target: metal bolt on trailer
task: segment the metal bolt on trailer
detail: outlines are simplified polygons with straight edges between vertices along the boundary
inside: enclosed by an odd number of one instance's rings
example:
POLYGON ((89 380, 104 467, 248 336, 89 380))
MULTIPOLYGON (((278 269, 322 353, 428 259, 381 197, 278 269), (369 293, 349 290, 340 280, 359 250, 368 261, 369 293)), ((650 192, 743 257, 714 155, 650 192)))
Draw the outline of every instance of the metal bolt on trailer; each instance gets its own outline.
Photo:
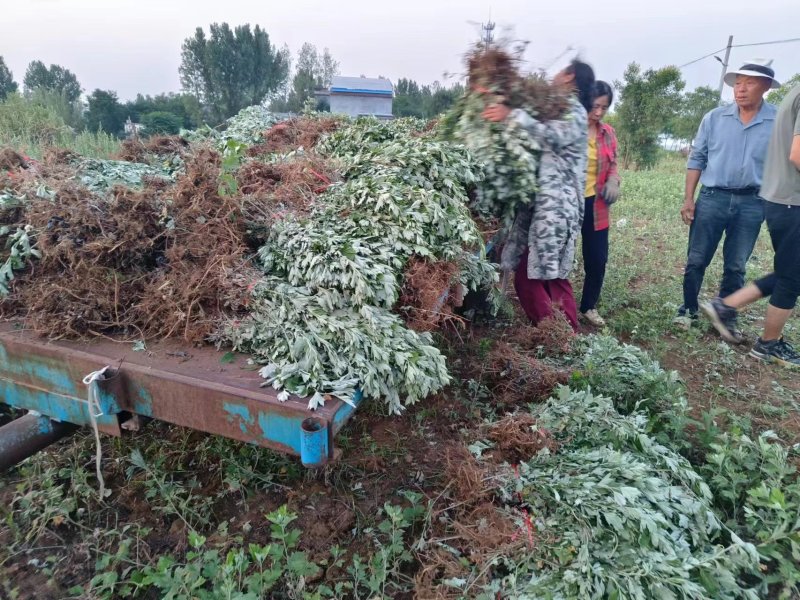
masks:
POLYGON ((0 402, 32 413, 0 428, 0 470, 7 468, 71 432, 74 426, 92 425, 93 419, 101 433, 122 436, 122 429, 137 431, 140 423, 148 419, 155 419, 296 455, 306 467, 316 467, 326 464, 338 455, 333 438, 352 416, 361 399, 360 393, 352 406, 334 398, 312 413, 308 410, 306 401, 294 396, 281 403, 275 390, 261 386, 263 380, 255 368, 247 368, 244 355, 237 355, 233 363, 223 364, 218 351, 208 347, 188 349, 172 341, 158 342, 144 352, 133 352, 130 345, 102 339, 89 342, 47 341, 7 323, 0 325, 0 402), (108 366, 103 378, 97 380, 96 406, 92 407, 84 377, 108 366))

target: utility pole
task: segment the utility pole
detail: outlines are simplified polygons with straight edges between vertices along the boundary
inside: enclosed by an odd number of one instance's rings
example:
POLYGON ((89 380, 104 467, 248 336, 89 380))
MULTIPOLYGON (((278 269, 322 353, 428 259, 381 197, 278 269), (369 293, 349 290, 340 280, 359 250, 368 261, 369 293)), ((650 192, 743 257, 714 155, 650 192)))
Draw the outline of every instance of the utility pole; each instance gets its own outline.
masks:
POLYGON ((722 98, 722 93, 724 85, 724 79, 726 74, 729 61, 730 54, 733 43, 733 36, 731 35, 728 40, 728 43, 726 48, 724 61, 719 59, 719 58, 715 56, 716 59, 721 62, 722 68, 720 80, 718 90, 718 97, 721 104, 722 98))

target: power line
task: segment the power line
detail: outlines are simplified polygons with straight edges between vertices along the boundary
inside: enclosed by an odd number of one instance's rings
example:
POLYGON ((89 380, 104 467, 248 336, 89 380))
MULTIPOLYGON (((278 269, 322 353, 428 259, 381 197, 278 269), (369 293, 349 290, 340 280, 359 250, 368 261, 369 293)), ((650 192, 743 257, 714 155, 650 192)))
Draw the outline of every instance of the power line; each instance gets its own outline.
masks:
POLYGON ((563 52, 562 52, 545 65, 539 68, 541 71, 545 71, 552 67, 555 63, 562 59, 565 55, 574 50, 574 46, 568 45, 563 52))
POLYGON ((682 65, 678 67, 680 69, 710 57, 726 49, 724 46, 723 48, 716 50, 682 65))
MULTIPOLYGON (((730 46, 733 48, 738 48, 759 46, 799 42, 800 38, 789 38, 791 39, 776 40, 756 43, 744 44, 737 44, 730 46)), ((713 56, 718 53, 726 49, 724 46, 723 48, 719 49, 677 67, 681 69, 713 56)))
POLYGON ((740 44, 732 46, 736 48, 741 47, 747 47, 767 45, 788 43, 792 42, 796 42, 800 41, 800 38, 792 38, 790 39, 780 40, 765 42, 746 44, 740 44))

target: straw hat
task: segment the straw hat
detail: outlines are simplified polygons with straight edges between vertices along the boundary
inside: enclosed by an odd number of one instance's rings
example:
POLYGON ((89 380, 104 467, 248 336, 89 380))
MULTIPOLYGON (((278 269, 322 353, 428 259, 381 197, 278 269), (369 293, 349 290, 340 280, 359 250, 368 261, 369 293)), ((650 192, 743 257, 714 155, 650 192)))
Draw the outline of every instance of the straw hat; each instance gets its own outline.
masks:
POLYGON ((770 65, 774 62, 770 59, 764 59, 757 58, 746 61, 740 69, 727 72, 724 78, 724 82, 733 88, 737 76, 740 75, 766 78, 771 80, 771 88, 775 89, 782 86, 775 78, 775 73, 770 65))

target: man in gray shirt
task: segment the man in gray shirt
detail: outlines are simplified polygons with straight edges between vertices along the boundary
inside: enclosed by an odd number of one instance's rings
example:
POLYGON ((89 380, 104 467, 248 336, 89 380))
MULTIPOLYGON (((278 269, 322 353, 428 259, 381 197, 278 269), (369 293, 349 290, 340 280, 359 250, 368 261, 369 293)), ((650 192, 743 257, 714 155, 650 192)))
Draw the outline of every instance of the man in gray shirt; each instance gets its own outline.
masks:
POLYGON ((768 151, 761 193, 765 201, 765 215, 775 253, 774 272, 725 298, 716 298, 701 307, 725 340, 736 341, 735 335, 727 325, 736 314, 737 310, 763 297, 770 297, 763 333, 749 354, 758 359, 794 367, 800 366, 800 355, 782 336, 783 329, 795 306, 800 295, 800 85, 791 90, 780 105, 768 151))
MULTIPOLYGON (((685 224, 690 225, 688 250, 683 285, 683 302, 674 323, 687 329, 697 317, 699 296, 705 272, 713 258, 724 233, 725 237, 723 248, 724 268, 719 295, 726 296, 741 288, 745 280, 746 264, 753 250, 764 218, 763 203, 759 196, 765 157, 777 109, 762 98, 770 88, 779 86, 768 60, 754 59, 743 65, 741 69, 726 74, 725 82, 734 88, 734 104, 717 108, 705 115, 699 128, 687 166, 684 203, 680 213, 685 224), (695 193, 699 182, 703 187, 695 203, 695 193)), ((736 331, 736 323, 729 323, 730 329, 736 331)))

